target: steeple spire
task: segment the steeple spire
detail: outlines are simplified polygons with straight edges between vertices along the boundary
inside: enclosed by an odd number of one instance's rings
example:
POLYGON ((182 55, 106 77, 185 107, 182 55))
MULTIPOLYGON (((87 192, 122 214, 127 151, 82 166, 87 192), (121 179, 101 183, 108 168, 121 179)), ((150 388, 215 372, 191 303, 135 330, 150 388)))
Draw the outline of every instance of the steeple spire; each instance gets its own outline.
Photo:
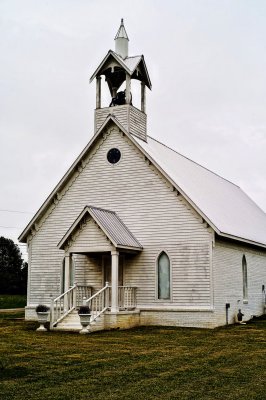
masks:
POLYGON ((123 18, 121 19, 121 23, 118 31, 115 37, 115 52, 119 55, 124 59, 127 57, 128 57, 128 45, 129 39, 126 30, 125 30, 123 18))

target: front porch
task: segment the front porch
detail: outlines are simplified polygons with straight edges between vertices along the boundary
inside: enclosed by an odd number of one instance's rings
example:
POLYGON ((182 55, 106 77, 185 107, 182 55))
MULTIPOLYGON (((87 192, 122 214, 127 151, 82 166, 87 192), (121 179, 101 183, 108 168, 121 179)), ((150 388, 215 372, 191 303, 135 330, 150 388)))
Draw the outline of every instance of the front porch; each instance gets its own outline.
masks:
POLYGON ((114 296, 112 296, 112 288, 107 281, 103 288, 93 295, 88 297, 91 292, 91 287, 87 286, 82 286, 75 284, 64 293, 59 296, 55 299, 51 301, 50 314, 50 329, 67 330, 75 330, 79 331, 81 327, 77 311, 81 305, 88 305, 91 311, 90 324, 90 330, 96 330, 118 328, 128 328, 139 324, 139 313, 137 309, 136 296, 137 288, 132 286, 118 286, 116 292, 117 296, 115 306, 115 311, 113 311, 114 307, 112 307, 114 296), (87 296, 83 296, 86 292, 87 296))
POLYGON ((62 294, 51 301, 51 330, 82 305, 88 306, 91 311, 91 324, 95 323, 98 318, 105 313, 117 314, 121 312, 131 313, 137 308, 136 295, 137 288, 129 284, 128 280, 124 279, 124 262, 127 257, 133 257, 143 250, 141 245, 115 212, 90 206, 86 206, 58 244, 58 248, 65 251, 62 275, 62 294), (75 256, 79 259, 83 257, 83 265, 75 265, 75 256))

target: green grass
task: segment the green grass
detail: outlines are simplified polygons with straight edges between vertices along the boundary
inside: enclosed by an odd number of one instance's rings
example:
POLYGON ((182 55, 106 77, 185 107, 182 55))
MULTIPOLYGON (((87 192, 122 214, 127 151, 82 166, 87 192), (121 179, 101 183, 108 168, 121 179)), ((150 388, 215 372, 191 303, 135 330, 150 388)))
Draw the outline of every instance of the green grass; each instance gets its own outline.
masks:
POLYGON ((0 309, 7 309, 18 308, 22 308, 26 306, 26 295, 14 295, 0 294, 0 309))
POLYGON ((233 326, 211 330, 180 328, 141 328, 124 331, 118 330, 87 335, 54 332, 42 333, 34 332, 38 324, 17 319, 0 319, 0 399, 51 399, 55 400, 80 399, 106 400, 113 399, 127 399, 148 400, 153 399, 220 400, 260 400, 265 398, 266 322, 262 320, 241 326, 233 326))

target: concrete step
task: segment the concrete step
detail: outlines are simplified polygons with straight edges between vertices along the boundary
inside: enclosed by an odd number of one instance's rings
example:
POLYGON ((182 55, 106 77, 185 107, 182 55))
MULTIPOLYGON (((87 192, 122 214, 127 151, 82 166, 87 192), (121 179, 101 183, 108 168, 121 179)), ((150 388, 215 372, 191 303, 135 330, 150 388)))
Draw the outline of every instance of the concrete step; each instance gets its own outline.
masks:
MULTIPOLYGON (((53 330, 60 331, 74 331, 79 332, 82 328, 82 327, 80 323, 80 318, 77 311, 75 310, 69 314, 60 322, 58 323, 56 327, 53 328, 53 330)), ((97 323, 101 320, 100 316, 98 319, 91 324, 90 329, 91 331, 98 330, 97 327, 97 323)))
POLYGON ((59 325, 61 326, 54 327, 53 330, 56 331, 66 331, 77 332, 81 332, 79 331, 83 328, 81 326, 79 327, 74 326, 70 325, 59 325))
POLYGON ((56 327, 52 329, 59 331, 75 331, 79 332, 82 328, 81 324, 80 323, 80 319, 77 311, 75 310, 72 311, 72 312, 65 317, 62 321, 58 323, 56 327))

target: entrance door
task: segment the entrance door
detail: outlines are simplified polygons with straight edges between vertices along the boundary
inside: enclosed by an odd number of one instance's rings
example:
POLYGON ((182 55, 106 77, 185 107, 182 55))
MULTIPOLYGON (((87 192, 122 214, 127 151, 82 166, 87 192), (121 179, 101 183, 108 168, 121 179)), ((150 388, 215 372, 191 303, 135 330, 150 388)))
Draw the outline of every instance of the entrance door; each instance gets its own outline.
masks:
MULTIPOLYGON (((104 284, 105 286, 105 282, 108 282, 110 285, 112 280, 111 277, 111 254, 106 254, 108 255, 103 255, 103 268, 104 284)), ((123 273, 124 257, 120 255, 119 256, 119 262, 118 275, 119 273, 118 284, 119 286, 123 286, 123 273)))

